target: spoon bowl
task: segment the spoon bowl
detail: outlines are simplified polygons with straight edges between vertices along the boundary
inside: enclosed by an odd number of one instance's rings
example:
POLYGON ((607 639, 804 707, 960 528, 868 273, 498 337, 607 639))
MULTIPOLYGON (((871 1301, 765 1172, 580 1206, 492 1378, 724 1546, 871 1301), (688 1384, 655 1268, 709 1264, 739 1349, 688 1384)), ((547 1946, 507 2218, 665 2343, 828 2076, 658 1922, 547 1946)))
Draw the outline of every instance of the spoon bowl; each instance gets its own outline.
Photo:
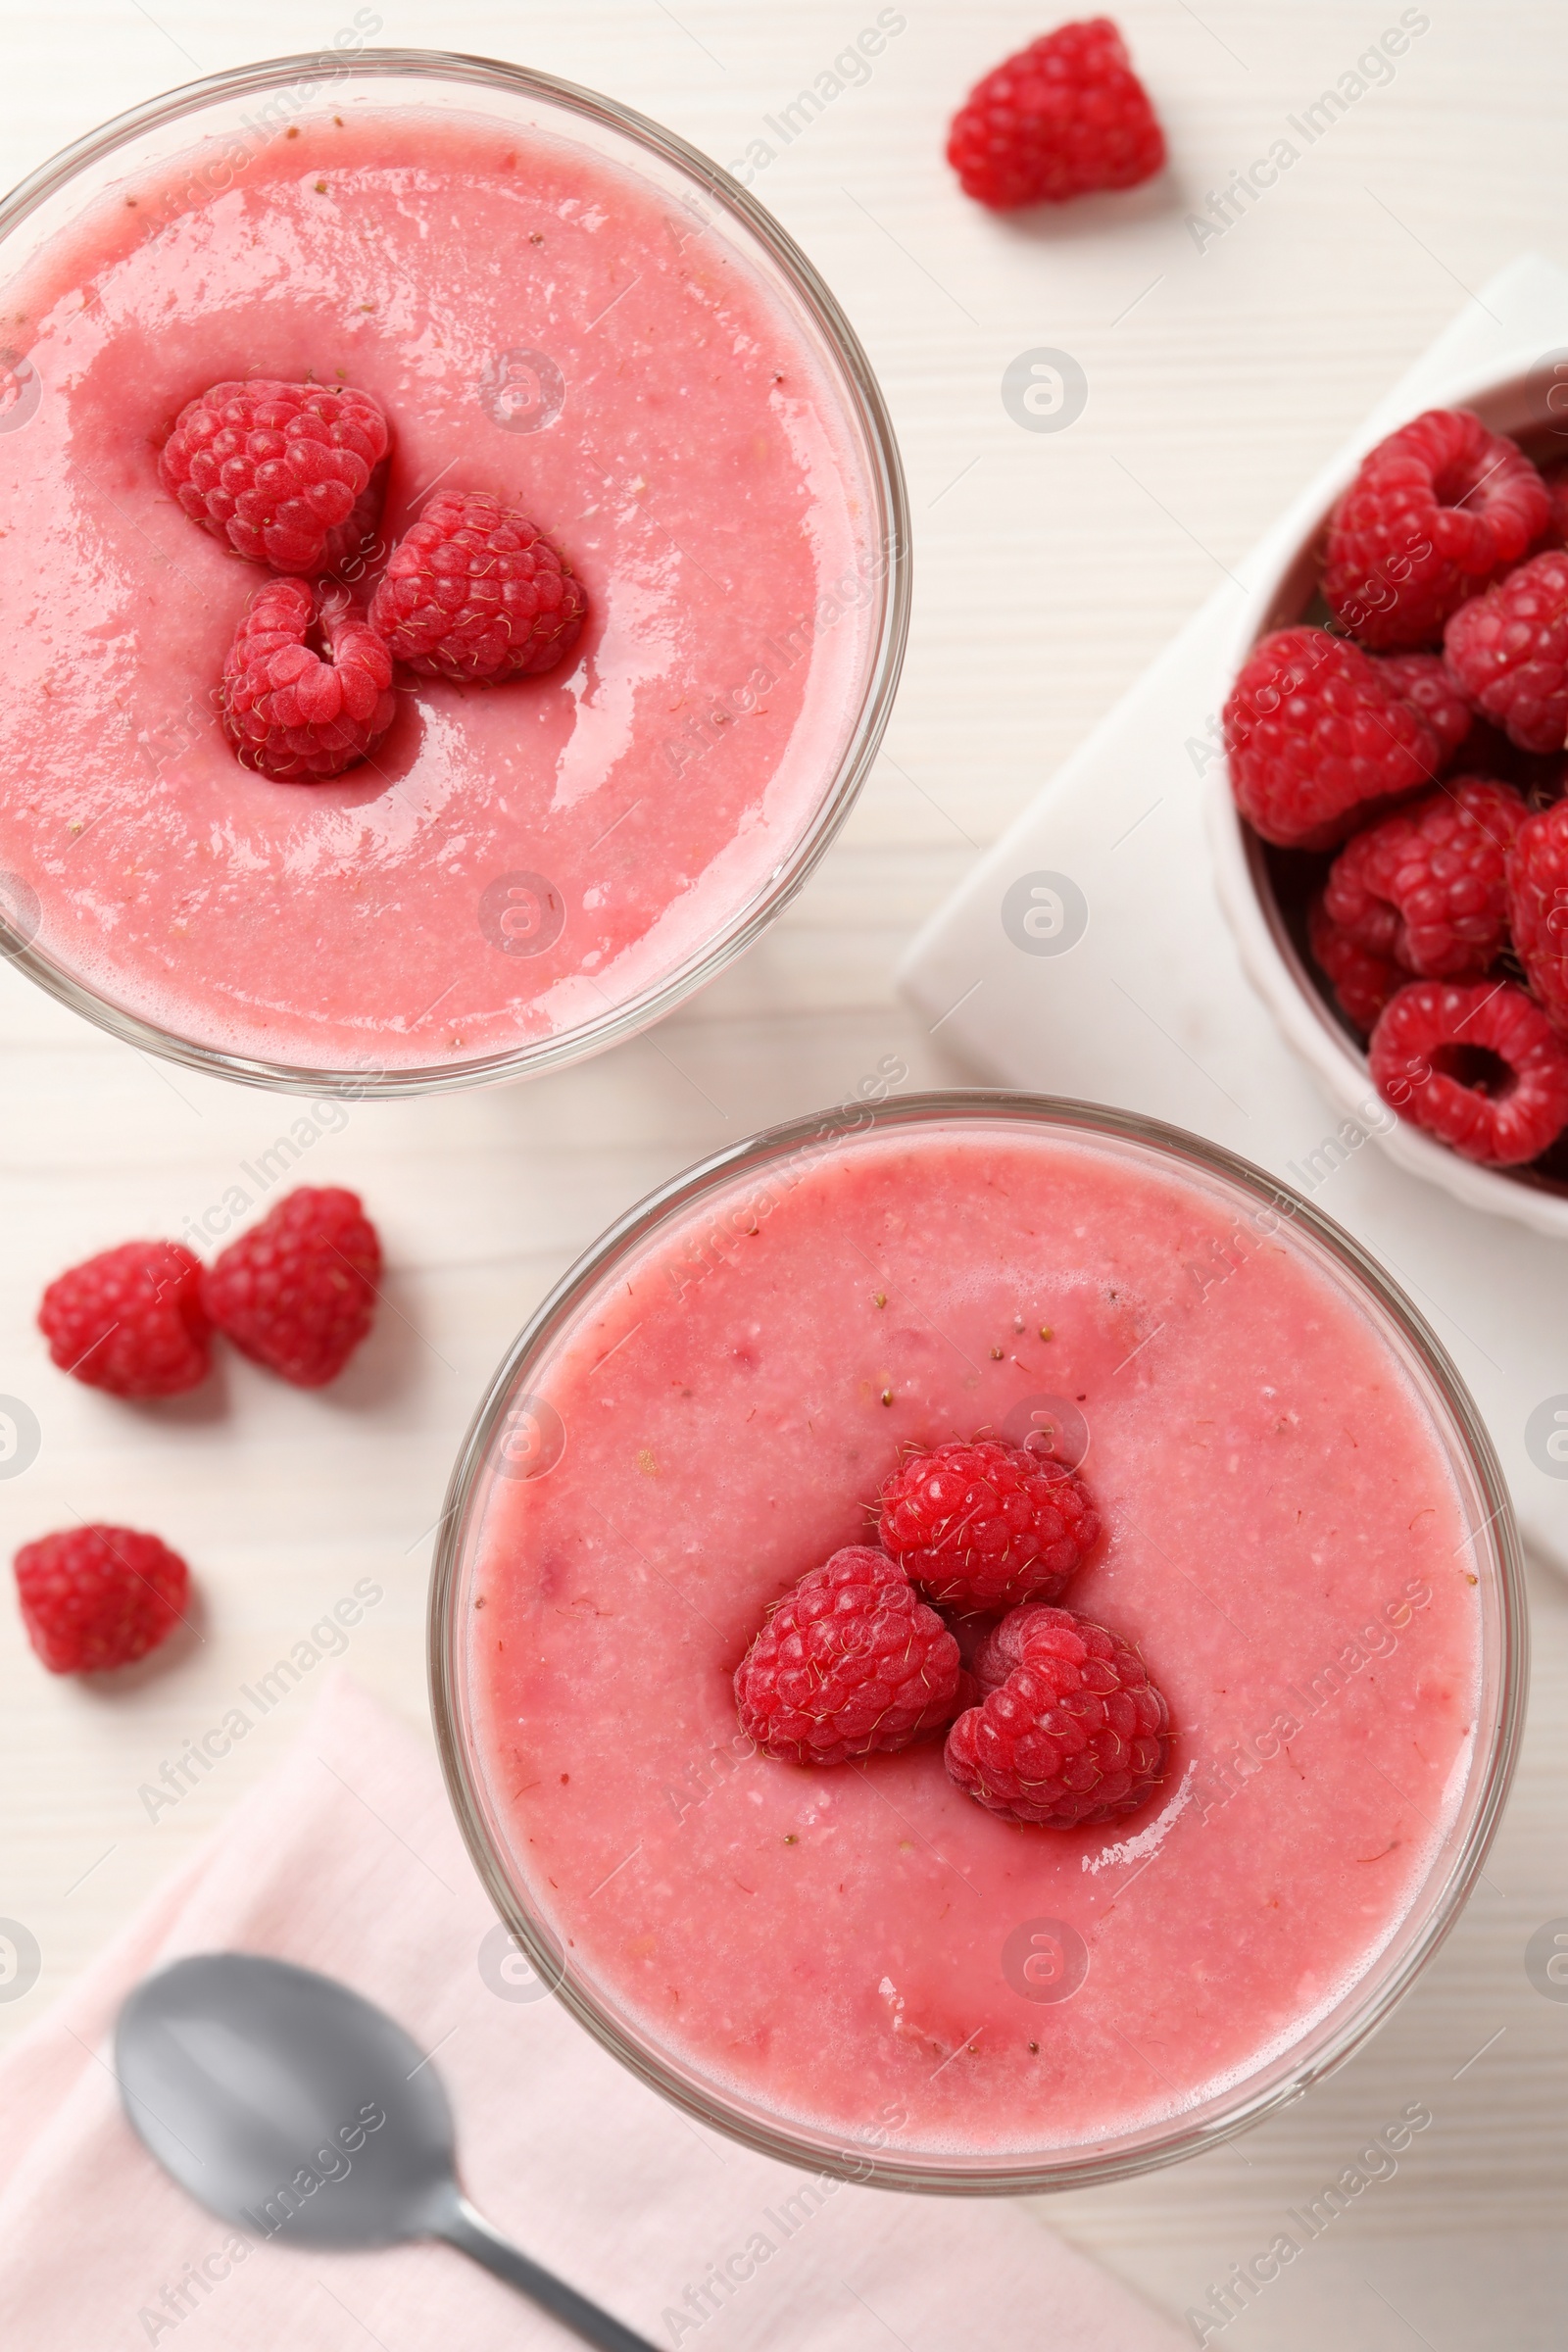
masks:
POLYGON ((448 2241, 525 2293, 605 2352, 652 2352, 648 2343, 500 2237, 468 2203, 458 2184, 453 2112, 431 2059, 394 2020, 341 1983, 260 1954, 215 1953, 180 1959, 134 1988, 122 2009, 116 2032, 116 2070, 128 2121, 151 2153, 188 2193, 216 2216, 255 2237, 324 2248, 373 2248, 433 2236, 448 2241))

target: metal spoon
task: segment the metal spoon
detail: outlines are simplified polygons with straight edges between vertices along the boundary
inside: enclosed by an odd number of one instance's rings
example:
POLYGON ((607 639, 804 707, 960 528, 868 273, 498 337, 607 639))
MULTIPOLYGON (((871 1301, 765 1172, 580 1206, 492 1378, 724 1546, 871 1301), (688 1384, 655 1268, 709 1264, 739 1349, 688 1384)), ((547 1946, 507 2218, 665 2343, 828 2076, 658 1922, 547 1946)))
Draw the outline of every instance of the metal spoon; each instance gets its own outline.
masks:
POLYGON ((463 2197, 456 2176, 453 2114, 433 2065, 394 2020, 341 1984, 292 1965, 257 1955, 215 1953, 180 1960, 139 1984, 122 2006, 116 2034, 116 2069, 128 2120, 150 2152, 206 2209, 250 2234, 303 2246, 367 2248, 436 2236, 461 2249, 605 2352, 654 2352, 649 2343, 503 2239, 463 2197))

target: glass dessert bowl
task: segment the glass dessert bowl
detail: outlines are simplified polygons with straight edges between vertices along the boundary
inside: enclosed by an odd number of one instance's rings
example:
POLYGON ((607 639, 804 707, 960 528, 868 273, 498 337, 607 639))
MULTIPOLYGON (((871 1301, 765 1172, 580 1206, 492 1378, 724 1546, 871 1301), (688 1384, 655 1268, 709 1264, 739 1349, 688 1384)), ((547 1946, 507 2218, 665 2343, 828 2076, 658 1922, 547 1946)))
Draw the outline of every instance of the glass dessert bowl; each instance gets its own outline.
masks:
POLYGON ((880 393, 854 333, 809 263, 755 201, 681 140, 609 100, 502 63, 385 50, 272 61, 189 86, 109 123, 34 174, 0 207, 0 263, 14 337, 0 390, 0 628, 6 647, 4 952, 53 994, 136 1046, 243 1081, 299 1091, 405 1094, 527 1074, 578 1058, 657 1020, 754 940, 809 873, 851 807, 887 722, 908 608, 906 507, 898 455, 880 393), (159 482, 159 453, 182 408, 213 385, 259 377, 355 387, 380 402, 393 439, 378 520, 326 576, 333 593, 366 603, 391 549, 433 495, 482 492, 526 514, 561 552, 588 599, 581 638, 553 670, 495 686, 398 672, 397 715, 366 760, 324 783, 280 783, 238 762, 214 696, 240 614, 268 572, 194 523, 159 482))
POLYGON ((692 1168, 624 1216, 556 1288, 502 1364, 455 1470, 432 1581, 431 1668, 438 1735, 457 1815, 500 1914, 541 1979, 622 2062, 696 2116, 767 2152, 839 2177, 925 2190, 1018 2192, 1115 2178, 1193 2153, 1265 2116, 1337 2065, 1381 2022, 1449 1928, 1483 1861, 1508 1785, 1521 1718, 1525 1635, 1518 1538, 1489 1440, 1442 1348, 1375 1263, 1306 1201, 1211 1145, 1124 1113, 1024 1096, 913 1097, 775 1130, 692 1168), (1174 1729, 1162 1784, 1125 1821, 1027 1828, 986 1812, 946 1773, 941 1737, 825 1769, 768 1758, 739 1732, 732 1676, 771 1603, 842 1545, 874 1542, 877 1491, 907 1450, 989 1432, 1079 1465, 1107 1530, 1060 1602, 1136 1642, 1168 1700, 1174 1729))

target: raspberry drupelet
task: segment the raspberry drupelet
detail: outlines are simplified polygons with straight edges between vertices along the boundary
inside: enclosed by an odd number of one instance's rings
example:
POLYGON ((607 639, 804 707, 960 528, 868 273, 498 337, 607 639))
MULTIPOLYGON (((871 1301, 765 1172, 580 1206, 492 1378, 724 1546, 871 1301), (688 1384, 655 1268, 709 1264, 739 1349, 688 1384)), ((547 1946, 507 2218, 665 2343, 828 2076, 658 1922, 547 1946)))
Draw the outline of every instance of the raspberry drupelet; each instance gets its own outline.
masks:
POLYGON ((736 1672, 734 1684, 740 1726, 769 1757, 804 1764, 831 1765, 877 1752, 894 1752, 949 1723, 967 1694, 956 1640, 891 1560, 870 1546, 849 1546, 807 1575, 775 1605, 736 1672))

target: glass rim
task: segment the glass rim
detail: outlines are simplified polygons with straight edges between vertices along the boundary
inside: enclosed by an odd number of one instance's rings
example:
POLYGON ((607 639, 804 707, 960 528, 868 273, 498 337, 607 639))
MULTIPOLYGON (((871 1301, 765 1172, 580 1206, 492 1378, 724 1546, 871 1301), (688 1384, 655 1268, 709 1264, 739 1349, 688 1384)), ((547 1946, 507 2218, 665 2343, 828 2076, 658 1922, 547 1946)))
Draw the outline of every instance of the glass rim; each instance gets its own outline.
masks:
POLYGON ((553 1286, 508 1349, 471 1419, 447 1487, 431 1568, 427 1633, 431 1719, 450 1800, 471 1861, 497 1911, 542 1982, 605 2049, 689 2116, 758 2151, 816 2174, 885 2188, 959 2194, 1028 2194, 1107 2183, 1176 2163, 1225 2141, 1288 2105, 1337 2069, 1382 2025, 1450 1931, 1483 1869, 1511 1785, 1523 1730, 1529 1648, 1523 1550, 1507 1487, 1488 1431, 1453 1362, 1421 1312, 1362 1245, 1289 1185, 1225 1148, 1155 1118, 1096 1102, 997 1089, 939 1089, 785 1121, 709 1154, 659 1185, 621 1214, 553 1286), (1462 1811, 1437 1851, 1400 1926, 1419 1920, 1386 1965, 1386 1946, 1331 2016, 1238 2086, 1204 2101, 1220 2111, 1184 2122, 1181 2111, 1134 2133, 1138 2146, 1084 2146, 1059 2153, 943 2161, 837 2144, 834 2134, 760 2114, 681 2063, 616 2013, 612 1999, 575 1977, 553 1932, 532 1914, 491 1831, 466 1740, 458 1600, 472 1514, 497 1433, 522 1372, 610 1270, 662 1225, 729 1177, 807 1146, 827 1149, 882 1131, 952 1120, 1015 1120, 1063 1133, 1150 1147, 1158 1158, 1240 1191, 1311 1236, 1351 1290, 1364 1289, 1417 1357, 1450 1421, 1439 1436, 1464 1454, 1489 1516, 1470 1541, 1488 1544, 1496 1592, 1495 1657, 1482 1626, 1482 1698, 1494 1678, 1495 1705, 1484 1732, 1480 1713, 1462 1811), (1468 1811, 1457 1852, 1446 1850, 1468 1811))
POLYGON ((500 60, 421 48, 366 48, 353 52, 314 51, 261 61, 186 82, 114 117, 48 159, 0 199, 0 247, 50 197, 143 133, 172 124, 224 100, 324 76, 372 82, 404 76, 535 97, 627 138, 693 182, 759 244, 799 300, 838 371, 835 388, 865 466, 874 587, 862 688, 855 727, 799 838, 722 929, 666 975, 600 1018, 559 1035, 451 1061, 397 1067, 331 1068, 282 1062, 203 1044, 126 1010, 36 947, 0 914, 0 956, 59 1002, 129 1046, 179 1065, 266 1090, 313 1098, 396 1099, 437 1094, 532 1077, 581 1061, 651 1027, 714 977, 760 936, 814 872, 852 809, 882 743, 905 658, 911 599, 910 514, 902 460, 886 400, 858 334, 813 263, 771 214, 724 169, 678 134, 617 101, 565 79, 500 60))

